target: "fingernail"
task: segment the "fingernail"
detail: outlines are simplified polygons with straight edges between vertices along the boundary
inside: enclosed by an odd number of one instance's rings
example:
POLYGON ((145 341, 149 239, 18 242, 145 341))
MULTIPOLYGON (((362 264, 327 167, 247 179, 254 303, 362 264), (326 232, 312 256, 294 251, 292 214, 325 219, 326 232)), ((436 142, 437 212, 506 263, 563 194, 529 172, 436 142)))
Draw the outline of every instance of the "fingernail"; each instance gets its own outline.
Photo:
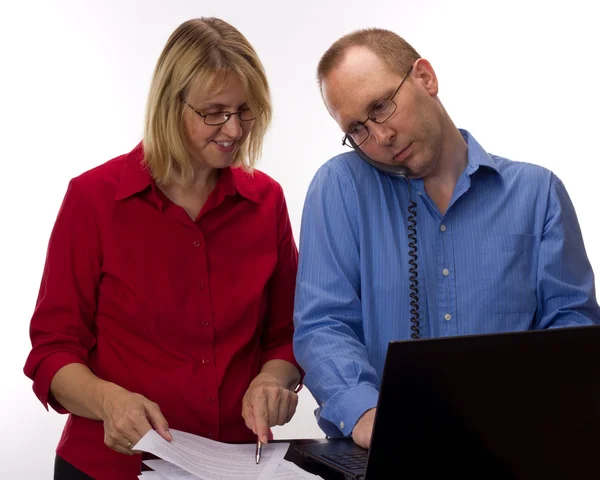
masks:
POLYGON ((172 442, 173 438, 169 430, 167 430, 166 433, 170 440, 171 440, 172 442))

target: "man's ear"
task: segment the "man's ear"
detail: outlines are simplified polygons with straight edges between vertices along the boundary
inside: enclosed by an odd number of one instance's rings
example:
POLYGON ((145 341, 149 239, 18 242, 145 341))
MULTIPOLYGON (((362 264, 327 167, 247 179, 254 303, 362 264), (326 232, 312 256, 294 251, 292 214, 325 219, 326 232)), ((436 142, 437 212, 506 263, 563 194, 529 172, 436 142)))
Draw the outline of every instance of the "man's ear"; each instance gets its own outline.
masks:
POLYGON ((438 81, 434 70, 430 62, 423 58, 419 58, 413 66, 413 71, 411 75, 415 80, 419 81, 432 98, 438 95, 438 81))

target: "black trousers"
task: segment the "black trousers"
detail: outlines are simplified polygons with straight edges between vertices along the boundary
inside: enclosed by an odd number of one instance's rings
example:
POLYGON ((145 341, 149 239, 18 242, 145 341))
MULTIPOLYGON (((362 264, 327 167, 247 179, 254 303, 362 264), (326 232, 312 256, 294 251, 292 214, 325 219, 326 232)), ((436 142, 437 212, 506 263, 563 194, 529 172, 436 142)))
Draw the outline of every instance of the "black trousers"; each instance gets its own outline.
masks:
POLYGON ((93 478, 82 472, 66 461, 57 455, 56 455, 55 459, 54 474, 54 480, 94 480, 93 478))

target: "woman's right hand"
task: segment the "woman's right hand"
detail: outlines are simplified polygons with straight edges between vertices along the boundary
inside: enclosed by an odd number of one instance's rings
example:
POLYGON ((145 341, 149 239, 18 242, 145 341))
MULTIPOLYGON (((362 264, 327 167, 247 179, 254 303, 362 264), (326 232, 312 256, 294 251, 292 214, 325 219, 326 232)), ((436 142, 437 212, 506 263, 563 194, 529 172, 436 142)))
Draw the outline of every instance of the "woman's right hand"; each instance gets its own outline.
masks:
POLYGON ((101 419, 104 424, 104 442, 109 448, 126 455, 133 455, 140 452, 132 451, 131 447, 137 443, 152 427, 162 437, 171 442, 172 437, 168 429, 168 423, 157 404, 139 394, 133 393, 115 384, 109 384, 103 393, 102 410, 101 419))

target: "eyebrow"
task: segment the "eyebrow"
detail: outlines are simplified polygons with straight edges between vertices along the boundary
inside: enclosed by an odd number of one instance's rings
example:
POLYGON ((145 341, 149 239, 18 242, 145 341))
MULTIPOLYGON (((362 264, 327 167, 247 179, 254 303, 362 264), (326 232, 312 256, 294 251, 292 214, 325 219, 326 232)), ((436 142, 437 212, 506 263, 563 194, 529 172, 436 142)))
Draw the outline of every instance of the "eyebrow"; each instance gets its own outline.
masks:
MULTIPOLYGON (((216 108, 226 109, 229 107, 228 106, 221 103, 207 103, 202 106, 201 110, 216 108)), ((238 106, 237 109, 243 108, 247 108, 248 106, 247 102, 244 102, 238 106)))

